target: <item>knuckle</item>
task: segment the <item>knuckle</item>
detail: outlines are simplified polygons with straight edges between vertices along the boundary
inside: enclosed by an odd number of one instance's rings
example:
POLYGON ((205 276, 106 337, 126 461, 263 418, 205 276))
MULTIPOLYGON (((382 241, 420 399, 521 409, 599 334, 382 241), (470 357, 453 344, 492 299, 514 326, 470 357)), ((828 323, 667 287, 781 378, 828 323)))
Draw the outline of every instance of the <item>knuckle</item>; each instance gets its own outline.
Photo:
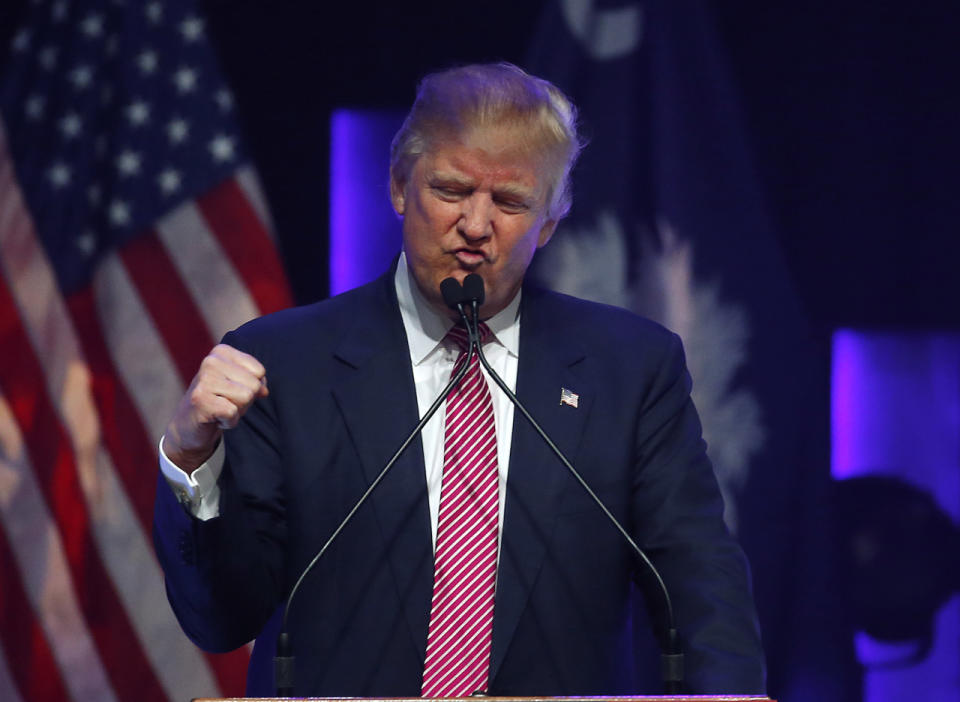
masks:
POLYGON ((201 384, 197 384, 189 393, 189 401, 192 407, 199 407, 204 404, 206 396, 205 387, 201 384))

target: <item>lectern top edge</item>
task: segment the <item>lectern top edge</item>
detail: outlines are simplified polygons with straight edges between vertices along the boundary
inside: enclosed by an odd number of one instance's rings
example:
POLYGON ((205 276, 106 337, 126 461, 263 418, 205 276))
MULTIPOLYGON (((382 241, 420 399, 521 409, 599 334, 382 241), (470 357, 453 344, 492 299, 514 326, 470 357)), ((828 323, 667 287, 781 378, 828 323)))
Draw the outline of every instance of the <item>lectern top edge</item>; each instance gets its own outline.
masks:
MULTIPOLYGON (((667 696, 603 696, 581 697, 478 697, 440 698, 435 702, 479 702, 483 700, 487 702, 777 702, 767 697, 752 695, 671 695, 667 696)), ((303 702, 343 702, 347 701, 374 702, 424 702, 423 698, 404 698, 318 697, 303 697, 245 698, 231 697, 229 698, 194 698, 191 702, 280 702, 292 700, 303 702)))

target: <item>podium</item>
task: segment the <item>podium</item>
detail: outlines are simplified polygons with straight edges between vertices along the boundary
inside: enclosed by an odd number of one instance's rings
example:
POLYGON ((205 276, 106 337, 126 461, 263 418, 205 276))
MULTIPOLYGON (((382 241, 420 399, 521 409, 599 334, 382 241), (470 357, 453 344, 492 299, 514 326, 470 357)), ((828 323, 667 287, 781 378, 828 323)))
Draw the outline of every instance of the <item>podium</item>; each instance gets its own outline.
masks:
MULTIPOLYGON (((664 696, 611 696, 577 697, 484 697, 440 698, 437 702, 616 702, 776 702, 767 697, 752 695, 668 695, 664 696)), ((282 702, 292 700, 303 702, 343 702, 347 701, 360 702, 424 702, 424 698, 329 698, 307 697, 244 698, 233 697, 229 698, 194 698, 193 702, 282 702)))

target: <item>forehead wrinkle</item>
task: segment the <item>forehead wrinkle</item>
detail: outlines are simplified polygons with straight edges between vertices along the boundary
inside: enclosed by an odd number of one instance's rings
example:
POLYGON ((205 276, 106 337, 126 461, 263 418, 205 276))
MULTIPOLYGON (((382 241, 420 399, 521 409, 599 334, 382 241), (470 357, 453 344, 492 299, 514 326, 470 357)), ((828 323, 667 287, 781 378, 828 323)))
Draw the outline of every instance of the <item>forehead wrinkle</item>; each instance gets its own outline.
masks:
POLYGON ((428 180, 433 181, 442 181, 448 183, 453 183, 461 185, 472 185, 475 179, 457 170, 434 168, 427 175, 428 180))
POLYGON ((547 205, 552 185, 543 173, 552 167, 548 153, 530 152, 514 130, 473 129, 466 134, 452 135, 432 141, 428 150, 419 157, 421 174, 424 183, 430 187, 440 187, 445 184, 470 189, 487 188, 494 196, 520 200, 531 205, 547 205))
POLYGON ((429 181, 439 181, 473 187, 479 184, 489 176, 492 180, 491 189, 500 192, 512 194, 529 195, 536 191, 534 185, 526 183, 523 178, 510 172, 516 170, 509 166, 484 169, 486 172, 479 177, 473 175, 461 168, 455 162, 448 166, 440 166, 436 165, 426 174, 429 181))
MULTIPOLYGON (((536 194, 536 189, 519 181, 509 181, 507 182, 495 182, 491 184, 490 189, 495 195, 506 196, 528 200, 534 198, 536 194)), ((454 172, 438 170, 428 175, 428 181, 431 185, 438 184, 449 184, 469 188, 474 188, 478 186, 477 180, 471 177, 454 172)))

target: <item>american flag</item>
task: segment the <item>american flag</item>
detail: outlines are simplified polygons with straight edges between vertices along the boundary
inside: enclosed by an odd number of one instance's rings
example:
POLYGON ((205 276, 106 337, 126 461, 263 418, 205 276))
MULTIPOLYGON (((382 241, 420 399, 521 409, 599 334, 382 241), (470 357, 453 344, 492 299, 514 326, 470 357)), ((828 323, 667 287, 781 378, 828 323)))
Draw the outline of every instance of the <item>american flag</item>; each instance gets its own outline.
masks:
POLYGON ((562 386, 561 390, 560 405, 567 405, 574 408, 578 408, 579 395, 562 386))
POLYGON ((247 651, 211 657, 185 639, 171 613, 150 541, 157 440, 202 357, 224 332, 257 315, 291 304, 261 195, 240 143, 231 94, 218 74, 202 18, 189 0, 38 0, 25 7, 23 27, 14 34, 0 87, 0 537, 0 699, 11 702, 39 700, 175 700, 242 693, 247 651))

